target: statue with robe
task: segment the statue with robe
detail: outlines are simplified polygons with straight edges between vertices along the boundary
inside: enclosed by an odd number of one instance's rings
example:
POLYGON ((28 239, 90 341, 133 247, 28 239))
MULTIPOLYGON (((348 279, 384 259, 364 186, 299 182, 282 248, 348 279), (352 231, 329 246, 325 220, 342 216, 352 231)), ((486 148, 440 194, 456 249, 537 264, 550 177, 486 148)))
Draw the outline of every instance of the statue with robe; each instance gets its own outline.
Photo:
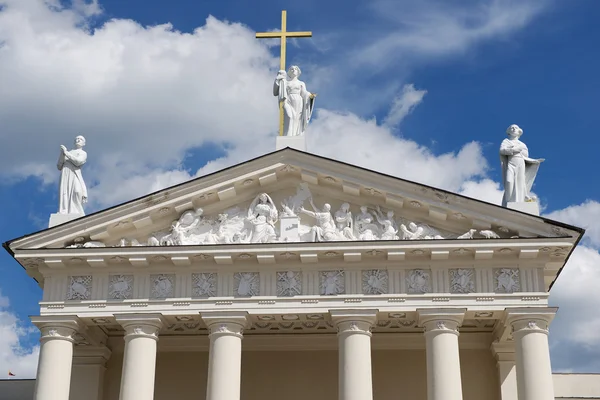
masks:
POLYGON ((312 115, 316 94, 307 91, 305 83, 298 79, 301 73, 299 66, 291 66, 287 73, 283 70, 279 71, 274 83, 273 89, 273 93, 278 99, 283 108, 284 119, 283 136, 302 136, 305 132, 312 115))
POLYGON ((523 131, 518 125, 512 124, 506 131, 508 138, 504 139, 500 146, 500 154, 504 192, 502 204, 505 208, 509 202, 522 202, 531 201, 530 191, 532 187, 539 168, 540 163, 545 159, 533 159, 529 157, 528 148, 520 139, 523 131))
POLYGON ((77 214, 84 215, 83 205, 87 202, 87 188, 82 176, 81 169, 87 159, 87 154, 83 149, 86 143, 84 136, 77 136, 75 139, 75 148, 69 151, 64 145, 61 145, 61 152, 58 159, 57 168, 61 173, 59 187, 59 208, 58 213, 63 214, 77 214))

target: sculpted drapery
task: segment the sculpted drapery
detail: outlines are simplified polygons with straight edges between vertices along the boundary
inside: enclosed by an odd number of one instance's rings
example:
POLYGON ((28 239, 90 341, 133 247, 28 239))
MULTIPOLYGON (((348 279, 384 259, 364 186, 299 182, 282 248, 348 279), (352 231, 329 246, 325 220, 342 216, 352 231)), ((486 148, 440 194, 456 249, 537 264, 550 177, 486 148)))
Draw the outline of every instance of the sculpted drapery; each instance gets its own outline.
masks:
POLYGON ((65 146, 61 146, 61 152, 58 160, 57 167, 61 172, 59 187, 59 208, 58 212, 61 214, 79 214, 84 215, 83 205, 87 202, 87 189, 81 173, 81 168, 87 160, 87 154, 82 148, 85 144, 85 139, 82 135, 75 138, 75 149, 68 151, 65 146))
POLYGON ((502 170, 504 189, 505 189, 502 204, 505 208, 509 202, 524 202, 531 199, 530 192, 539 168, 540 163, 545 159, 535 159, 529 158, 528 147, 518 139, 523 134, 523 130, 516 125, 512 124, 507 130, 508 138, 503 140, 500 147, 500 155, 502 170))
POLYGON ((312 115, 315 95, 307 91, 305 83, 298 79, 301 73, 299 66, 291 66, 287 73, 282 70, 279 71, 273 86, 273 94, 278 97, 279 102, 283 104, 284 114, 284 127, 283 131, 285 136, 303 136, 312 115))

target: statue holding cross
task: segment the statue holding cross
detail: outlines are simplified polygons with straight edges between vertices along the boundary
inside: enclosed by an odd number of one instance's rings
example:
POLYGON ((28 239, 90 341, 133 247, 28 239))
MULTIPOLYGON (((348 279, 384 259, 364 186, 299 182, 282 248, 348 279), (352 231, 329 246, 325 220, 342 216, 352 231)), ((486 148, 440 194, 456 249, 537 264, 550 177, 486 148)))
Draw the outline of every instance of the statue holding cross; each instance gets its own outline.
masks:
POLYGON ((290 37, 311 37, 313 32, 288 32, 286 28, 286 11, 282 10, 282 24, 280 32, 273 32, 257 33, 256 38, 280 38, 281 42, 280 69, 275 80, 273 87, 273 94, 278 97, 280 109, 279 136, 303 136, 312 115, 316 94, 309 92, 306 88, 306 84, 298 79, 301 73, 299 66, 291 66, 286 73, 285 68, 286 46, 286 39, 290 37))

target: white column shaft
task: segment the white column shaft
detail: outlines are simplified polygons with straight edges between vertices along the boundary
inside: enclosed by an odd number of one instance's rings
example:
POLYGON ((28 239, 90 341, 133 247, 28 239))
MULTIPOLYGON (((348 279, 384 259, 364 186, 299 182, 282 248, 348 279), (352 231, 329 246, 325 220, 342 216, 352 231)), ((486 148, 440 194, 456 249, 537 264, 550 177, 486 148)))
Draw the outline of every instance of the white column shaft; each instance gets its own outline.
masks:
POLYGON ((462 400, 462 390, 459 351, 458 336, 453 330, 447 329, 436 329, 426 333, 427 376, 428 382, 428 400, 462 400))
POLYGON ((519 400, 554 400, 554 395, 553 384, 547 332, 541 329, 525 329, 515 332, 517 367, 517 377, 519 400))
POLYGON ((154 397, 154 389, 157 343, 155 339, 141 336, 132 338, 126 340, 121 381, 120 400, 152 400, 154 397))
POLYGON ((154 391, 158 333, 162 325, 161 315, 157 314, 122 314, 115 317, 125 330, 125 343, 119 400, 154 400, 154 391))
POLYGON ((37 373, 35 394, 34 400, 69 400, 73 353, 73 342, 69 339, 57 336, 55 337, 42 337, 37 373))
POLYGON ((462 323, 466 309, 445 309, 432 309, 418 310, 419 324, 425 328, 427 371, 427 400, 463 400, 458 336, 459 336, 458 328, 462 323))
POLYGON ((239 400, 241 393, 241 368, 242 348, 243 330, 247 323, 247 313, 233 312, 215 312, 202 314, 202 318, 210 331, 209 337, 210 343, 206 400, 239 400))
POLYGON ((377 310, 331 310, 332 321, 337 325, 339 348, 338 395, 340 400, 373 400, 371 349, 371 328, 376 320, 377 310))
POLYGON ((236 400, 240 399, 241 387, 241 359, 242 341, 241 336, 233 335, 219 335, 211 334, 210 341, 210 345, 207 392, 207 400, 236 400))
POLYGON ((345 332, 339 334, 339 400, 373 400, 372 379, 371 348, 371 338, 369 334, 350 332, 345 332))

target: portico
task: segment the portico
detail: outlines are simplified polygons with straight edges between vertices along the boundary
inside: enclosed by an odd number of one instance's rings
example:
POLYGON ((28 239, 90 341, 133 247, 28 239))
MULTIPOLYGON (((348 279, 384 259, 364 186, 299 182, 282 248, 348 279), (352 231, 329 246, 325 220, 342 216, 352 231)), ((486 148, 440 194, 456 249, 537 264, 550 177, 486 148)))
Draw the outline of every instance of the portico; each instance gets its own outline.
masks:
POLYGON ((290 400, 310 399, 377 400, 399 397, 434 400, 548 400, 553 399, 547 333, 556 309, 548 307, 548 291, 582 233, 578 228, 488 204, 289 149, 285 149, 213 175, 8 243, 17 261, 45 288, 39 316, 32 319, 42 332, 37 399, 84 400, 170 400, 175 392, 179 399, 253 400, 285 397, 290 400), (285 205, 280 213, 275 204, 285 205))

